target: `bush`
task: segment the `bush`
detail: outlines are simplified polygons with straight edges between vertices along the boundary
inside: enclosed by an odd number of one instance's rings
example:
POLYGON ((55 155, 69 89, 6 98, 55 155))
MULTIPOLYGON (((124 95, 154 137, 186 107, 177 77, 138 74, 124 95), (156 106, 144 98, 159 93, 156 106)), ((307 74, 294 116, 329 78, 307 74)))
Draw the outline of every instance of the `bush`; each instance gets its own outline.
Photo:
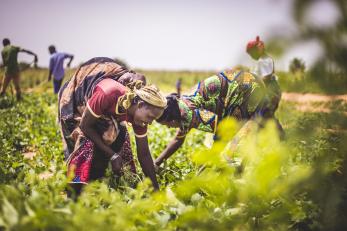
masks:
MULTIPOLYGON (((226 146, 235 133, 237 125, 234 121, 224 121, 220 128, 221 140, 210 149, 203 147, 204 134, 200 132, 189 133, 185 145, 166 164, 160 175, 161 191, 153 194, 150 182, 140 174, 136 178, 137 186, 131 186, 126 176, 118 183, 112 182, 110 175, 103 180, 89 184, 79 199, 75 202, 66 197, 65 189, 67 181, 59 131, 56 122, 56 97, 49 94, 32 94, 25 95, 22 103, 8 103, 6 98, 1 101, 1 118, 7 118, 0 121, 1 162, 0 207, 0 227, 4 230, 155 230, 161 229, 168 230, 255 230, 335 230, 347 227, 346 220, 346 144, 347 138, 345 133, 332 133, 328 130, 332 121, 341 121, 338 126, 347 127, 341 118, 343 113, 333 116, 326 114, 305 114, 293 111, 290 106, 281 105, 278 113, 286 129, 288 139, 283 142, 279 142, 274 124, 270 123, 258 132, 255 130, 244 138, 235 152, 230 153, 226 146), (226 161, 225 154, 242 160, 240 164, 226 161), (25 156, 29 151, 37 153, 31 159, 25 156)), ((152 154, 157 157, 175 132, 158 124, 150 126, 149 135, 152 154)))

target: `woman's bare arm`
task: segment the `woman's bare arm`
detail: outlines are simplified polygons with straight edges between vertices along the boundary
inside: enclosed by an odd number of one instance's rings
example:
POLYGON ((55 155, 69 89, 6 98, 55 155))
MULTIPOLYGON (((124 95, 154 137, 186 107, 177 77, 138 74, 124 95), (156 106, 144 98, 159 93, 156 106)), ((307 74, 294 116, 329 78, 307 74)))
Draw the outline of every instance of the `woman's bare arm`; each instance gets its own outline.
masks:
POLYGON ((82 119, 80 123, 80 128, 86 137, 87 137, 93 141, 97 147, 107 155, 107 157, 111 158, 111 157, 114 153, 114 151, 108 146, 104 143, 102 139, 100 134, 98 134, 97 130, 96 132, 95 125, 98 120, 89 110, 86 106, 86 108, 82 116, 82 119))
POLYGON ((148 145, 148 141, 147 136, 143 137, 136 137, 136 142, 138 159, 142 168, 143 171, 146 176, 149 177, 152 182, 154 188, 157 190, 159 189, 159 185, 156 178, 155 170, 153 162, 148 145))
POLYGON ((172 155, 181 147, 184 142, 185 138, 185 136, 183 137, 178 137, 176 136, 168 145, 166 148, 161 154, 155 161, 155 165, 159 166, 160 165, 167 159, 172 155))

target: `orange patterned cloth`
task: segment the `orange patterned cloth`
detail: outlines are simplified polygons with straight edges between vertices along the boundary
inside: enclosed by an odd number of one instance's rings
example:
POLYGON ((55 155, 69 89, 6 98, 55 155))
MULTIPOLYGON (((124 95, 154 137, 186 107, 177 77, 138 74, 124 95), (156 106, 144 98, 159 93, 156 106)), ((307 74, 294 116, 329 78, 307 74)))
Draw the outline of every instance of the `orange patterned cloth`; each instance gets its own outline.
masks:
MULTIPOLYGON (((129 71, 112 60, 112 59, 102 57, 98 58, 94 58, 81 65, 71 79, 65 83, 59 93, 58 112, 58 117, 62 134, 65 157, 67 161, 69 173, 74 173, 73 183, 86 183, 91 180, 99 178, 103 176, 108 165, 109 160, 83 133, 79 128, 82 115, 86 107, 86 103, 91 96, 95 88, 102 80, 111 79, 117 81, 121 76, 129 71)), ((113 150, 121 155, 124 160, 123 165, 130 165, 130 170, 135 171, 135 167, 131 148, 129 135, 125 126, 121 126, 121 124, 110 117, 108 118, 100 118, 96 126, 97 131, 102 137, 105 143, 108 143, 113 150)))

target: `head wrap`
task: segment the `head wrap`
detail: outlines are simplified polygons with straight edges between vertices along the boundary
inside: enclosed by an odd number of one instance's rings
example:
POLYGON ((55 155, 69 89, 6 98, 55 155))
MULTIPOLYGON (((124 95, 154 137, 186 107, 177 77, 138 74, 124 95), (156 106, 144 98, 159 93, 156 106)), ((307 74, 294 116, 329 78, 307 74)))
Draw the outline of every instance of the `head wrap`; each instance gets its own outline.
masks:
POLYGON ((264 42, 260 40, 259 35, 258 37, 257 35, 256 40, 251 40, 253 41, 248 42, 246 49, 247 53, 248 52, 252 49, 257 48, 259 50, 263 50, 265 49, 264 42))
POLYGON ((167 106, 167 102, 166 98, 162 95, 157 87, 153 85, 149 85, 151 86, 146 86, 139 89, 135 89, 134 91, 137 96, 144 101, 152 105, 160 108, 164 108, 167 106))
POLYGON ((140 99, 149 104, 160 108, 165 108, 167 105, 167 101, 165 97, 161 94, 158 88, 153 85, 147 86, 143 86, 143 82, 141 81, 136 81, 129 83, 127 86, 128 90, 126 94, 120 98, 120 100, 121 104, 124 109, 128 109, 137 95, 140 99))

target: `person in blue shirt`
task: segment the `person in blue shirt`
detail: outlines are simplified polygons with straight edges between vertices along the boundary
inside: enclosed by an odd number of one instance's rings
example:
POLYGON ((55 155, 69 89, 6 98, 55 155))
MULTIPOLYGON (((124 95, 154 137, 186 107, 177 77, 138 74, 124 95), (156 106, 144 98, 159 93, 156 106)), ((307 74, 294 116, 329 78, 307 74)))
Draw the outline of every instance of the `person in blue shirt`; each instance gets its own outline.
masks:
POLYGON ((51 54, 49 65, 49 72, 48 81, 51 81, 53 74, 54 79, 53 80, 54 92, 56 95, 59 91, 64 77, 64 61, 65 59, 69 59, 69 61, 67 65, 69 68, 74 57, 73 55, 61 52, 57 52, 55 46, 51 45, 48 49, 50 54, 51 54))

